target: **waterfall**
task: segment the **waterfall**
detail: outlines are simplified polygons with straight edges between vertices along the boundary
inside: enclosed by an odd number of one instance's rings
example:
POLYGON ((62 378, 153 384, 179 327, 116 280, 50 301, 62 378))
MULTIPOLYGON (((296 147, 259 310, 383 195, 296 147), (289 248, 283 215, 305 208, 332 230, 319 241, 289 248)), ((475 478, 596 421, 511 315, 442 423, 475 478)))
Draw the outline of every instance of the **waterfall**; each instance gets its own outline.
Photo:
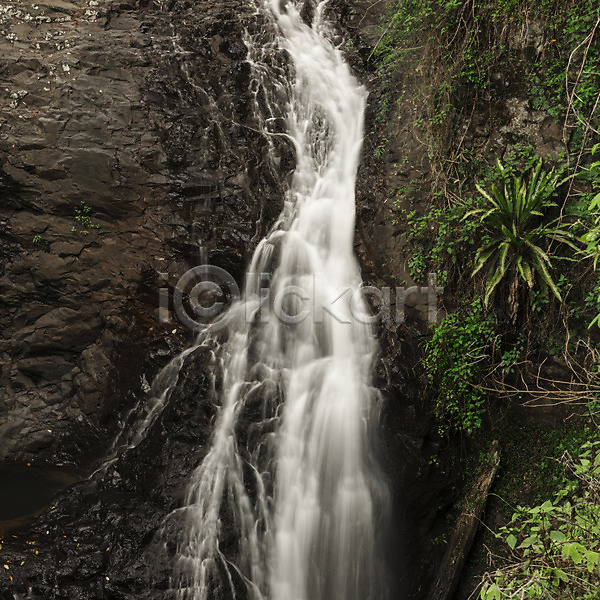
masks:
POLYGON ((227 314, 228 342, 220 349, 225 371, 220 406, 208 452, 192 475, 184 507, 176 512, 184 527, 176 554, 172 590, 180 600, 211 600, 228 597, 279 600, 384 600, 387 596, 385 573, 378 550, 381 525, 387 506, 387 492, 373 456, 372 443, 376 435, 378 394, 369 384, 376 345, 360 290, 361 280, 353 249, 355 211, 354 190, 362 139, 366 91, 352 75, 339 50, 328 40, 323 1, 314 7, 312 24, 306 24, 300 14, 302 6, 290 0, 264 0, 261 8, 275 33, 269 48, 250 47, 258 89, 267 85, 259 57, 284 51, 290 66, 268 91, 266 103, 275 111, 262 121, 265 131, 278 106, 296 155, 296 168, 290 179, 282 215, 254 253, 242 299, 227 314))

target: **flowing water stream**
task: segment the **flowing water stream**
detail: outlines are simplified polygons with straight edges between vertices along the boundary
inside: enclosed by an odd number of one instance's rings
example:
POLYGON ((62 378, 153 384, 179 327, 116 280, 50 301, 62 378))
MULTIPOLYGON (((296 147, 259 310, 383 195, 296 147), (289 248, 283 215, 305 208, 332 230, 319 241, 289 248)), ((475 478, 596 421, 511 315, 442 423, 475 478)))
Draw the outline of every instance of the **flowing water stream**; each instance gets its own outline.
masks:
POLYGON ((261 8, 274 32, 268 45, 249 40, 249 55, 254 71, 257 97, 262 94, 264 133, 278 114, 295 149, 296 162, 282 214, 268 236, 258 246, 249 269, 244 295, 227 314, 228 342, 220 349, 225 374, 220 407, 208 453, 192 475, 184 507, 176 513, 184 524, 171 588, 178 599, 209 600, 227 597, 280 600, 383 600, 388 596, 385 573, 378 549, 388 503, 386 487, 377 469, 372 446, 377 434, 377 392, 369 384, 376 344, 360 294, 361 277, 353 251, 355 210, 354 188, 362 140, 366 90, 354 79, 339 50, 329 41, 323 2, 314 6, 311 25, 301 18, 302 5, 291 0, 264 0, 261 8), (271 83, 261 58, 283 52, 290 66, 271 83))

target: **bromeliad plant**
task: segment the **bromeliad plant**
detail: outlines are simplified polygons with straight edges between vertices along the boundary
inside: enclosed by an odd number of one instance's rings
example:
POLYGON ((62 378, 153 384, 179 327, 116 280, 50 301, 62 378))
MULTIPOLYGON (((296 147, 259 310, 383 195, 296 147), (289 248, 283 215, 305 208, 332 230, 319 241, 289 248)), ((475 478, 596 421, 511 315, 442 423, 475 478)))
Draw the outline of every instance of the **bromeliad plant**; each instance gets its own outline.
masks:
POLYGON ((490 193, 477 184, 477 188, 489 206, 468 212, 464 218, 477 214, 491 241, 478 249, 475 259, 474 275, 487 265, 488 273, 484 302, 486 307, 494 290, 507 276, 510 280, 508 301, 511 320, 515 323, 518 306, 518 288, 520 279, 526 283, 529 289, 533 288, 536 280, 545 292, 549 288, 560 301, 560 292, 551 275, 552 257, 548 250, 552 243, 564 244, 576 250, 575 237, 570 230, 571 225, 562 223, 560 217, 544 223, 548 209, 557 205, 550 199, 560 185, 568 179, 562 177, 562 170, 553 169, 547 173, 543 169, 543 163, 540 159, 527 178, 523 175, 513 175, 497 160, 497 169, 500 184, 493 184, 490 193))

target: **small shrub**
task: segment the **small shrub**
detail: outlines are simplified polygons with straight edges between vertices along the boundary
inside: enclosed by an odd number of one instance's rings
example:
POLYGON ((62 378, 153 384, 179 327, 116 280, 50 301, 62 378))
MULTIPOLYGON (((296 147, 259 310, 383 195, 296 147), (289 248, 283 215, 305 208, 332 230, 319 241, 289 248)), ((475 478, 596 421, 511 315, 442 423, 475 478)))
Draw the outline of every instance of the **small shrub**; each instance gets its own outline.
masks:
POLYGON ((452 429, 471 434, 482 425, 482 416, 485 411, 485 393, 478 384, 481 380, 484 367, 488 365, 491 348, 495 334, 494 324, 490 315, 485 315, 480 300, 475 300, 455 313, 448 315, 437 327, 432 338, 426 345, 426 354, 424 365, 428 383, 431 387, 435 396, 435 412, 441 424, 439 429, 443 432, 452 429))
POLYGON ((497 536, 505 542, 508 556, 493 574, 486 574, 480 594, 480 600, 499 600, 503 598, 535 598, 551 600, 595 600, 599 597, 600 575, 600 441, 584 443, 576 461, 566 452, 560 460, 565 469, 565 475, 554 498, 534 507, 518 506, 508 526, 501 528, 497 536))
POLYGON ((75 208, 75 220, 78 224, 71 227, 71 231, 75 233, 78 232, 88 236, 90 229, 99 229, 100 225, 93 222, 91 216, 92 208, 82 200, 79 207, 75 208))

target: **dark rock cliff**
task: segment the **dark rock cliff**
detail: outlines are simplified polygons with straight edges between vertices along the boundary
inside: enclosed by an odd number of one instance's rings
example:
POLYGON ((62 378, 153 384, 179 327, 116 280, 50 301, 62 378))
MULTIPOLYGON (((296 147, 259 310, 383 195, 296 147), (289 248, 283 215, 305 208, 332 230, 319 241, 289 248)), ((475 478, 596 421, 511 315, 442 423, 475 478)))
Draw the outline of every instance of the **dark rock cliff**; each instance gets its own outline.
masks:
POLYGON ((191 338, 176 318, 161 324, 158 312, 159 288, 173 287, 186 269, 198 263, 198 246, 206 247, 209 260, 240 280, 251 248, 280 209, 281 187, 265 159, 266 141, 256 130, 243 30, 257 21, 244 2, 143 4, 91 0, 83 6, 57 0, 45 3, 9 2, 0 6, 0 254, 0 312, 2 371, 0 381, 0 459, 36 459, 80 464, 99 452, 114 435, 119 413, 139 394, 143 379, 149 380, 169 354, 191 338))
MULTIPOLYGON (((174 287, 185 272, 203 259, 227 271, 240 285, 251 251, 281 209, 285 173, 292 165, 290 149, 279 138, 269 141, 258 130, 255 112, 256 95, 243 36, 264 26, 251 4, 238 1, 129 3, 90 0, 85 6, 54 0, 46 3, 12 2, 0 6, 0 213, 2 365, 0 384, 0 461, 17 460, 90 468, 105 453, 127 415, 162 365, 193 340, 193 332, 180 323, 172 302, 174 287), (159 290, 168 291, 169 304, 159 309, 159 290), (273 153, 280 166, 273 171, 273 153)), ((31 529, 1 542, 0 596, 77 599, 163 597, 170 573, 169 553, 150 544, 164 516, 181 503, 188 476, 201 458, 213 415, 212 390, 218 383, 218 366, 210 349, 202 346, 189 356, 173 398, 144 441, 104 474, 66 490, 31 529)))

